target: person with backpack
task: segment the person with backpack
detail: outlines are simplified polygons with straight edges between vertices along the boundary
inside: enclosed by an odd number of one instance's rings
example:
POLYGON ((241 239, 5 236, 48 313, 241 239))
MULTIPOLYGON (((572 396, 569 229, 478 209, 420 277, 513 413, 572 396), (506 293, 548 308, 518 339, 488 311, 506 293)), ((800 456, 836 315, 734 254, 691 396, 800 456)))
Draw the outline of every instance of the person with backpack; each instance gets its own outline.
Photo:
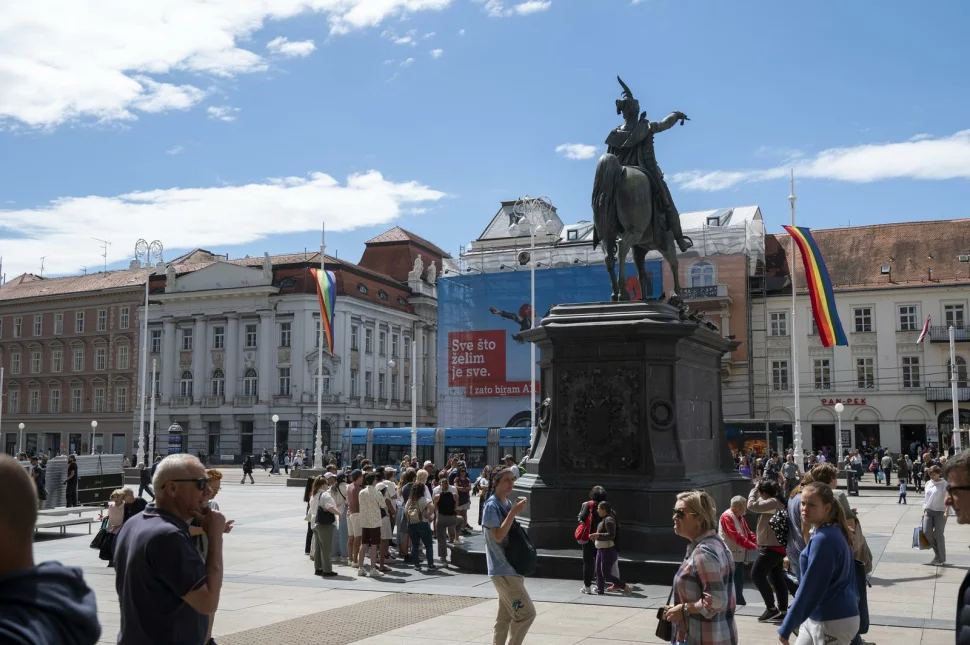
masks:
POLYGON ((311 523, 315 537, 314 548, 314 574, 323 577, 331 577, 337 575, 332 569, 332 551, 335 525, 339 514, 336 504, 330 492, 330 485, 334 477, 331 472, 314 479, 311 495, 310 510, 311 523))
POLYGON ((406 518, 411 552, 411 560, 415 570, 421 571, 419 547, 423 542, 428 563, 427 567, 430 572, 437 569, 434 563, 433 538, 428 516, 434 513, 428 508, 433 506, 426 498, 424 494, 427 489, 422 485, 407 484, 405 488, 410 487, 404 514, 406 518))
POLYGON ((484 505, 483 530, 486 548, 487 573, 498 594, 498 612, 494 628, 493 643, 507 643, 511 645, 521 645, 536 617, 536 610, 524 584, 524 577, 511 565, 507 551, 512 541, 507 539, 515 524, 515 517, 526 509, 526 498, 520 497, 514 505, 508 498, 514 486, 515 477, 510 468, 500 468, 494 473, 491 485, 492 494, 484 505))
POLYGON ((788 608, 788 594, 783 567, 788 537, 788 523, 787 506, 780 496, 778 484, 770 480, 759 480, 750 492, 747 503, 748 511, 760 514, 756 532, 758 555, 752 569, 752 578, 764 601, 766 608, 758 619, 760 623, 775 619, 784 619, 788 608))
POLYGON ((597 516, 596 509, 599 503, 607 500, 607 494, 603 486, 594 486, 589 492, 589 501, 583 503, 581 510, 577 518, 579 524, 575 536, 578 543, 582 545, 583 559, 583 585, 580 593, 590 594, 592 581, 596 572, 596 560, 597 550, 595 544, 590 538, 590 533, 593 532, 597 516))

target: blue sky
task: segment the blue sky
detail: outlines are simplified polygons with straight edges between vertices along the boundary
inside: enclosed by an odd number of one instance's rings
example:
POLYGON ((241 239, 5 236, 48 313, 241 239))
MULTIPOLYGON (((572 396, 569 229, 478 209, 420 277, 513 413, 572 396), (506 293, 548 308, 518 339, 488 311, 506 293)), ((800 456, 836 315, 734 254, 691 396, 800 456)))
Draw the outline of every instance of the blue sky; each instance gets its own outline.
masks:
POLYGON ((38 269, 43 255, 48 276, 101 266, 99 238, 110 240, 109 266, 125 266, 137 237, 162 240, 169 256, 195 245, 236 256, 316 248, 321 219, 328 221, 328 252, 356 262, 368 238, 398 223, 454 253, 479 234, 503 200, 526 194, 549 196, 567 222, 588 218, 593 170, 607 132, 617 125, 618 72, 653 119, 681 109, 692 120, 657 137, 658 155, 681 211, 758 203, 772 232, 788 221, 787 167, 796 167, 799 223, 817 228, 899 221, 965 217, 970 163, 970 88, 965 74, 970 51, 964 31, 970 11, 962 2, 937 3, 932 11, 913 11, 912 3, 747 3, 604 0, 239 0, 215 4, 172 0, 149 15, 134 15, 125 2, 106 1, 87 8, 0 0, 8 26, 0 25, 0 249, 7 277, 38 269), (574 160, 556 148, 573 143, 574 160))

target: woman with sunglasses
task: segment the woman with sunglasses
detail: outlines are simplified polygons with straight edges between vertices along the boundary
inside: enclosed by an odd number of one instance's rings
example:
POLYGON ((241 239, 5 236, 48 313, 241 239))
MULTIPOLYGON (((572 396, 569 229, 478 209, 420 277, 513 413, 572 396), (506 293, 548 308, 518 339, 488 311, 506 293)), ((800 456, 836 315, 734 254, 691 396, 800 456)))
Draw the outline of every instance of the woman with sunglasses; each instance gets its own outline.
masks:
POLYGON ((730 550, 717 534, 718 516, 715 502, 709 494, 703 491, 690 491, 677 494, 673 515, 675 533, 689 541, 686 556, 675 576, 671 596, 674 604, 666 606, 665 618, 673 625, 674 645, 738 645, 738 634, 735 619, 734 560, 730 550))

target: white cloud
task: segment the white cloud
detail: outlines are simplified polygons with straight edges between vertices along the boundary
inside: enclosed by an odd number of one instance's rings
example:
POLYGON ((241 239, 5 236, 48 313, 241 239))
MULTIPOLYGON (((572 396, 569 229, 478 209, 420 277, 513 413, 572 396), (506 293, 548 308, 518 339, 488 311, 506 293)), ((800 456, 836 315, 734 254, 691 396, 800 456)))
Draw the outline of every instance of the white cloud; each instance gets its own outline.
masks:
POLYGON ((435 32, 430 32, 425 34, 424 33, 423 39, 428 39, 432 38, 436 35, 435 32))
POLYGON ((797 161, 793 164, 764 169, 732 171, 688 171, 672 175, 672 181, 687 190, 715 191, 731 188, 739 184, 763 181, 787 177, 791 166, 797 177, 864 183, 893 179, 939 180, 956 179, 970 179, 970 130, 963 130, 949 136, 934 138, 929 135, 918 135, 909 141, 861 145, 823 150, 813 158, 797 161))
POLYGON ((166 151, 166 154, 171 155, 177 155, 184 151, 184 147, 180 145, 176 145, 166 151))
POLYGON ((46 269, 51 274, 75 273, 79 267, 100 261, 101 250, 95 241, 85 242, 93 235, 112 241, 107 258, 109 263, 126 260, 135 241, 144 235, 144 222, 166 222, 160 238, 168 250, 253 243, 270 235, 319 231, 320 221, 325 220, 329 232, 389 223, 410 209, 439 201, 447 195, 417 182, 391 182, 374 170, 349 177, 343 185, 327 174, 315 172, 303 177, 288 177, 246 185, 148 190, 115 196, 62 197, 32 209, 0 209, 0 231, 15 230, 24 238, 6 239, 0 232, 0 242, 4 249, 4 268, 9 276, 35 270, 38 257, 47 256, 46 269))
POLYGON ((593 158, 598 150, 597 146, 585 144, 574 143, 560 144, 555 148, 555 152, 567 159, 574 160, 584 160, 593 158))
POLYGON ((231 122, 236 120, 236 113, 240 112, 240 108, 228 106, 209 106, 207 109, 207 113, 210 119, 226 122, 231 122))
MULTIPOLYGON (((172 0, 135 6, 128 0, 18 2, 4 0, 0 17, 0 76, 0 120, 33 127, 53 127, 70 120, 128 120, 137 118, 136 111, 183 109, 198 102, 201 90, 191 85, 167 83, 169 73, 227 76, 268 70, 267 62, 258 54, 245 48, 267 20, 280 21, 303 14, 319 14, 327 19, 331 36, 378 26, 387 19, 421 11, 438 11, 448 7, 453 0, 235 0, 231 2, 200 2, 196 0, 172 0)), ((290 44, 306 52, 308 42, 290 44)))
POLYGON ((395 44, 400 45, 410 45, 415 46, 417 43, 417 29, 408 30, 404 35, 400 35, 390 29, 387 29, 382 32, 381 36, 387 38, 395 44))
POLYGON ((443 55, 444 51, 443 49, 435 49, 430 51, 431 56, 436 59, 440 58, 443 55))
POLYGON ((266 47, 271 53, 291 58, 296 57, 303 57, 307 56, 315 50, 316 46, 312 40, 300 41, 290 41, 285 37, 280 36, 272 40, 267 43, 266 47))
POLYGON ((414 61, 414 58, 410 57, 400 63, 401 68, 402 67, 408 67, 412 65, 414 61))
POLYGON ((504 17, 516 15, 528 15, 545 11, 549 9, 552 4, 552 0, 528 0, 524 2, 518 3, 506 9, 504 0, 475 0, 478 2, 483 2, 485 12, 491 17, 504 17))
POLYGON ((464 36, 466 32, 466 30, 464 29, 460 29, 458 33, 459 36, 464 36))
POLYGON ((390 65, 394 63, 396 61, 393 59, 387 59, 383 61, 384 66, 385 65, 390 65))

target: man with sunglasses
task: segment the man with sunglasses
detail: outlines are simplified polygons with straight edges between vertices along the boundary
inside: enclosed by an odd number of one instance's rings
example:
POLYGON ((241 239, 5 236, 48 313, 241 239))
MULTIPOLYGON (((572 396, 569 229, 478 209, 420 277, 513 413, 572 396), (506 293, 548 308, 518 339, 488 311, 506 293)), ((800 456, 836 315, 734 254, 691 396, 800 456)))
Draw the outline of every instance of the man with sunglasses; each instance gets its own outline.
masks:
MULTIPOLYGON (((970 524, 970 450, 965 450, 947 459, 943 469, 943 478, 947 483, 947 491, 944 503, 955 511, 958 524, 970 524)), ((957 596, 956 627, 956 645, 970 645, 970 572, 968 572, 959 588, 957 596)))
POLYGON ((226 519, 220 512, 207 507, 206 501, 211 492, 204 465, 195 457, 186 453, 167 456, 158 466, 153 481, 156 500, 124 524, 116 542, 116 590, 120 599, 121 623, 118 645, 142 645, 180 643, 204 645, 210 618, 217 611, 223 579, 223 535, 226 530, 226 519), (189 536, 188 520, 199 518, 208 539, 208 553, 204 561, 189 536))

